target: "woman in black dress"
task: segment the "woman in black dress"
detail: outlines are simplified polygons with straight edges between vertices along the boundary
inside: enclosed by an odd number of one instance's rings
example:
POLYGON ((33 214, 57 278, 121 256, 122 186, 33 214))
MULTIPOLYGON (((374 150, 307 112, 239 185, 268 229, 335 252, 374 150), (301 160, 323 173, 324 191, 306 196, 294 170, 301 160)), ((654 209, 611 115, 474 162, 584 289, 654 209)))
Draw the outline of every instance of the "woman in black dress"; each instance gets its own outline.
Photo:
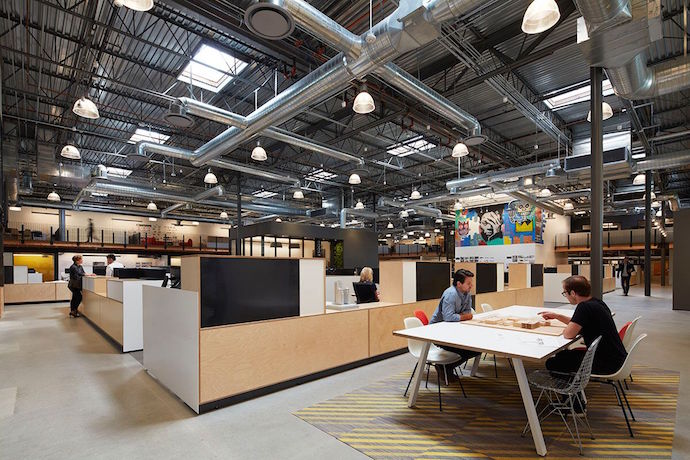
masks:
POLYGON ((68 285, 69 290, 72 292, 72 297, 70 303, 70 310, 69 317, 78 317, 80 316, 78 308, 82 300, 82 278, 86 275, 82 266, 83 259, 81 255, 76 255, 72 257, 73 263, 70 267, 69 271, 70 277, 68 285))

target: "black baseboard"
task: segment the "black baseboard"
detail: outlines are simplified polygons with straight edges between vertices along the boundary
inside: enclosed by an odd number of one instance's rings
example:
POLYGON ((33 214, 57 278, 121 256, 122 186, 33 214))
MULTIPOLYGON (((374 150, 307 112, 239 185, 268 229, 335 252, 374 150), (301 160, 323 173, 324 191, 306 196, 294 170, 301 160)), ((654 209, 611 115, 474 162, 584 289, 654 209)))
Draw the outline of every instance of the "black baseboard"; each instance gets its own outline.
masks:
POLYGON ((408 352, 407 348, 401 349, 340 366, 286 381, 253 390, 233 396, 202 404, 199 407, 199 415, 216 409, 225 407, 262 396, 326 377, 349 370, 396 356, 404 354, 408 352))
MULTIPOLYGON (((86 316, 80 313, 80 317, 87 321, 90 325, 112 345, 121 353, 124 353, 122 345, 113 338, 105 331, 101 328, 95 323, 86 316)), ((71 321, 73 318, 70 317, 71 321)), ((74 318, 75 320, 79 318, 74 318)))
POLYGON ((8 305, 14 306, 38 304, 47 304, 64 303, 68 303, 71 301, 68 299, 66 300, 61 300, 43 301, 39 301, 19 302, 15 302, 9 303, 5 302, 6 307, 8 305))

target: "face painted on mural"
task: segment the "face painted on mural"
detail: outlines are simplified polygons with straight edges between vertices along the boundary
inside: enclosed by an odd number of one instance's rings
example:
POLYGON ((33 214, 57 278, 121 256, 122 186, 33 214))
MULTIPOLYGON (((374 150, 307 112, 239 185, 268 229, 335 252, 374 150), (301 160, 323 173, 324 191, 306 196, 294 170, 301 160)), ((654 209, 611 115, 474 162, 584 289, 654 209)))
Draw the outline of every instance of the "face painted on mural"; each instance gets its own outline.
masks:
POLYGON ((503 237, 503 233, 502 228, 503 222, 501 214, 496 211, 490 211, 483 214, 480 221, 481 236, 486 242, 503 237))
POLYGON ((482 209, 467 209, 457 214, 456 241, 456 246, 501 245, 506 244, 542 243, 542 234, 545 224, 541 210, 527 203, 514 201, 503 205, 492 206, 482 209))

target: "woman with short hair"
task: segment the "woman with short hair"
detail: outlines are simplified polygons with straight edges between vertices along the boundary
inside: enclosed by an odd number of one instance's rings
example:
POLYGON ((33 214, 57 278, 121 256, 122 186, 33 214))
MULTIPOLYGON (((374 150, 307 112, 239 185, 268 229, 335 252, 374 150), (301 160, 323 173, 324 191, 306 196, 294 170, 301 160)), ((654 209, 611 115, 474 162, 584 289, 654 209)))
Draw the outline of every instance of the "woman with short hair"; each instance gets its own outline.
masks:
POLYGON ((75 318, 80 316, 78 308, 82 300, 82 279, 86 274, 82 266, 83 260, 82 255, 76 255, 72 257, 73 263, 69 269, 69 274, 70 276, 68 286, 69 289, 72 293, 72 297, 70 303, 70 311, 69 316, 75 318))
MULTIPOLYGON (((366 284, 375 285, 373 275, 373 271, 371 267, 363 267, 360 272, 360 279, 359 284, 366 284)), ((372 297, 362 298, 358 298, 358 303, 379 302, 379 291, 374 288, 372 297)))

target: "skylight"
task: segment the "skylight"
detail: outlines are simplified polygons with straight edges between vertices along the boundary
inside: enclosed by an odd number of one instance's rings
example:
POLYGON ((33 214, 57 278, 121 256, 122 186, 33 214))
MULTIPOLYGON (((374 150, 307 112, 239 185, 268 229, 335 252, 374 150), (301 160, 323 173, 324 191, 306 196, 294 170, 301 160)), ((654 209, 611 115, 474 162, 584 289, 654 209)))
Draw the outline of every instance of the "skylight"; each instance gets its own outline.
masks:
POLYGON ((259 190, 254 192, 253 195, 254 196, 258 198, 269 198, 277 195, 277 193, 263 190, 259 190))
POLYGON ((131 137, 128 142, 135 144, 138 142, 143 141, 152 142, 156 143, 161 144, 165 143, 170 137, 170 136, 160 133, 153 131, 147 129, 137 128, 134 133, 131 137))
POLYGON ((436 147, 436 145, 427 141, 421 136, 414 137, 400 143, 391 145, 388 149, 388 153, 400 157, 405 157, 417 151, 425 151, 436 147))
POLYGON ((305 178, 307 181, 322 182, 325 180, 329 180, 337 177, 337 174, 327 172, 322 169, 318 169, 308 174, 305 178))
POLYGON ((219 50, 207 45, 202 45, 192 59, 183 70, 178 79, 194 86, 209 90, 217 93, 248 65, 247 63, 219 50))
POLYGON ((125 169, 116 167, 107 167, 106 170, 108 176, 110 177, 123 178, 123 179, 128 177, 132 172, 132 170, 125 169))
MULTIPOLYGON (((545 103, 550 109, 555 110, 569 106, 573 104, 590 100, 591 91, 589 86, 584 86, 549 98, 544 100, 545 103)), ((602 86, 603 96, 608 96, 614 94, 612 86, 609 80, 604 80, 602 86)))

